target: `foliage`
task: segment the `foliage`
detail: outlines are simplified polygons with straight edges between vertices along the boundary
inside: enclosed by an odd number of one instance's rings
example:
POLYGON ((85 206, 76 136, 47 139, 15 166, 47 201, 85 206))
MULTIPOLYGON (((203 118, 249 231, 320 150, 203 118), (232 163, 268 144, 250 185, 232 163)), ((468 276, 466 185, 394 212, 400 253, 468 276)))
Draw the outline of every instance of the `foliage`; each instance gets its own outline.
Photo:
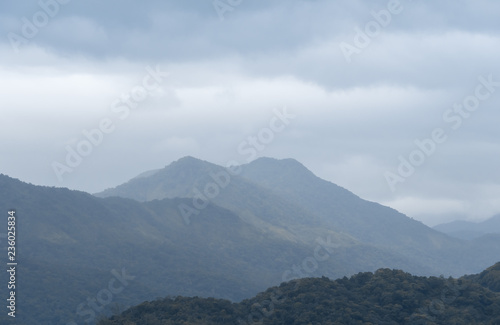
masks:
POLYGON ((488 288, 493 291, 500 292, 500 263, 498 263, 477 275, 467 276, 468 279, 488 288))
POLYGON ((127 325, 214 324, 285 324, 289 325, 310 324, 326 325, 357 324, 438 324, 443 325, 500 324, 500 296, 466 279, 416 277, 398 270, 381 269, 374 273, 360 273, 349 278, 345 277, 334 281, 324 277, 295 280, 269 289, 253 298, 237 304, 225 300, 181 297, 145 302, 109 319, 101 321, 98 325, 127 325))

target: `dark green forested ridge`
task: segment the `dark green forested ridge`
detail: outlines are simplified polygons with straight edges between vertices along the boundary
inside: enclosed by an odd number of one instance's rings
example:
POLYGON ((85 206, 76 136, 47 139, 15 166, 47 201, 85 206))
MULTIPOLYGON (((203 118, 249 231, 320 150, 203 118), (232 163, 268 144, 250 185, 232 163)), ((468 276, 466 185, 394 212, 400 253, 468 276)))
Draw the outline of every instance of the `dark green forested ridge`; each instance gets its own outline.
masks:
POLYGON ((498 263, 477 275, 473 275, 468 277, 467 278, 495 292, 500 292, 500 263, 498 263))
MULTIPOLYGON (((333 281, 325 277, 294 280, 269 289, 253 298, 237 303, 232 303, 226 300, 194 297, 190 298, 182 297, 169 298, 143 303, 109 319, 101 320, 98 325, 119 325, 222 324, 316 324, 321 325, 340 324, 438 324, 443 325, 500 324, 500 295, 490 290, 470 277, 463 277, 458 279, 438 277, 417 277, 399 270, 381 269, 374 273, 366 272, 333 281)), ((499 263, 477 276, 494 282, 499 280, 499 263)))

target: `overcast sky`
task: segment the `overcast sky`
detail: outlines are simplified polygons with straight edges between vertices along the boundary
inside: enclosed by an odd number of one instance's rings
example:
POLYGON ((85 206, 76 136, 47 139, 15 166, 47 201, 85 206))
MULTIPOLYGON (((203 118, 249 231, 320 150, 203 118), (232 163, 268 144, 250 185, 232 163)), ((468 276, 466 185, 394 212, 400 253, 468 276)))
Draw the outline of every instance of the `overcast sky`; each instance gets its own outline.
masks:
POLYGON ((410 1, 260 0, 212 0, 96 1, 63 0, 21 1, 5 0, 0 5, 0 77, 1 111, 0 172, 30 183, 96 192, 122 183, 144 171, 161 168, 188 154, 224 166, 230 159, 244 164, 258 156, 297 159, 317 175, 344 187, 363 198, 388 205, 431 226, 456 219, 482 220, 500 212, 499 134, 500 112, 500 1, 489 0, 410 1), (292 118, 275 119, 277 112, 292 118), (73 151, 81 156, 81 160, 68 153, 73 151))

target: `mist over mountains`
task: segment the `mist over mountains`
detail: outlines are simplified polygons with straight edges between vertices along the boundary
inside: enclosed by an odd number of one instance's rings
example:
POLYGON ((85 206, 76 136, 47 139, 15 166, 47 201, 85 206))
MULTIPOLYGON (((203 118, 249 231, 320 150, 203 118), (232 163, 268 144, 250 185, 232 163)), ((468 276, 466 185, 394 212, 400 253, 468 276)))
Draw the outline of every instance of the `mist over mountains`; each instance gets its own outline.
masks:
POLYGON ((168 296, 193 296, 223 298, 236 302, 249 298, 269 287, 298 278, 324 276, 335 279, 361 272, 373 272, 379 268, 401 269, 416 275, 459 276, 478 273, 497 262, 500 245, 500 234, 469 241, 450 237, 385 206, 367 201, 336 185, 318 178, 296 160, 263 158, 231 170, 191 157, 185 157, 162 169, 144 173, 123 184, 95 195, 66 189, 30 185, 0 174, 0 192, 3 210, 16 209, 19 219, 19 259, 24 281, 17 291, 24 298, 19 302, 20 324, 82 324, 147 300, 168 296))

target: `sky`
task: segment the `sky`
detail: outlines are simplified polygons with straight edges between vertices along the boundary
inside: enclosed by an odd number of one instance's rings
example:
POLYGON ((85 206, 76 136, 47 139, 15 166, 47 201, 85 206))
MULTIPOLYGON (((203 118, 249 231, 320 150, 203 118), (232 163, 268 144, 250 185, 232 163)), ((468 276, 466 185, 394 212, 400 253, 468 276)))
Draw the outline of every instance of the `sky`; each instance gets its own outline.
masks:
POLYGON ((0 3, 0 86, 2 126, 0 130, 0 172, 28 183, 81 190, 93 193, 118 185, 147 170, 162 168, 187 155, 221 165, 233 162, 244 164, 258 157, 295 158, 320 177, 344 187, 363 198, 392 207, 430 226, 454 220, 482 221, 500 212, 500 147, 498 127, 500 119, 500 44, 499 1, 490 0, 390 0, 386 1, 360 0, 204 0, 98 1, 61 0, 21 1, 6 0, 0 3))

